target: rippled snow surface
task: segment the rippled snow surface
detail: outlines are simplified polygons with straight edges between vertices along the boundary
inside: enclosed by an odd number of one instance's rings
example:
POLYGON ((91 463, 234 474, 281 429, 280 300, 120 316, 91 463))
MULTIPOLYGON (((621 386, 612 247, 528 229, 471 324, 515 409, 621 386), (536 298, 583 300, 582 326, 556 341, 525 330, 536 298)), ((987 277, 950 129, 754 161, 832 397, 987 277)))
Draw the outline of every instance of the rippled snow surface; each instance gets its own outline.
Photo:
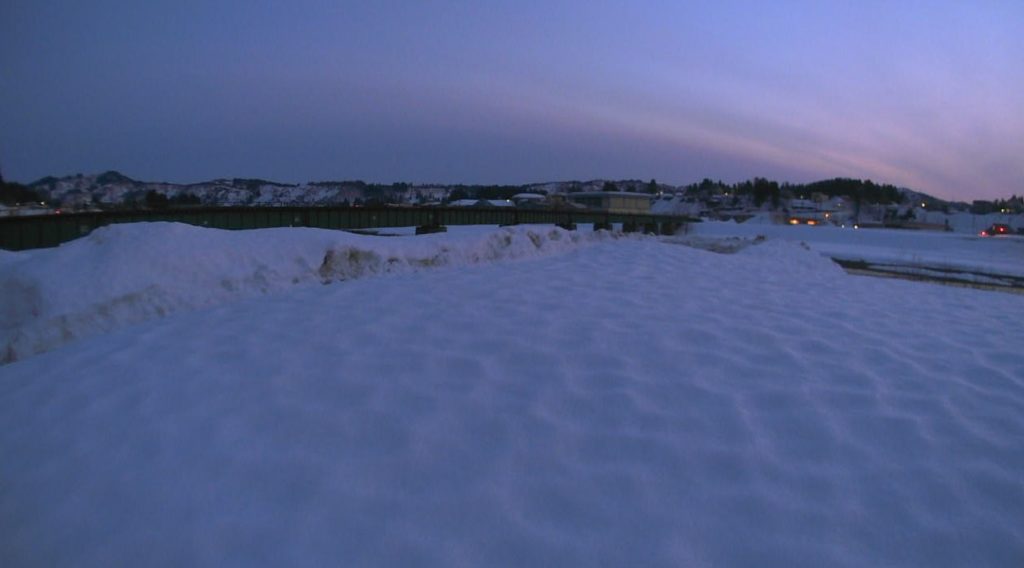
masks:
POLYGON ((800 245, 772 240, 726 255, 649 240, 612 240, 532 260, 467 265, 298 288, 151 321, 90 338, 0 368, 0 555, 6 565, 461 565, 465 566, 808 565, 825 566, 966 565, 1021 566, 1024 558, 1024 296, 853 276, 800 245))

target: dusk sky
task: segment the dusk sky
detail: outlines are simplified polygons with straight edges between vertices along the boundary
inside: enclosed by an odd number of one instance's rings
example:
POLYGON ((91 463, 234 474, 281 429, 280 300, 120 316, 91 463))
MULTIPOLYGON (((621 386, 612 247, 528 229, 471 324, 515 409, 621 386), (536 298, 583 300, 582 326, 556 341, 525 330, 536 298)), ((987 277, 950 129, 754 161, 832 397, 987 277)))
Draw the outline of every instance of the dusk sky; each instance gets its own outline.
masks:
POLYGON ((520 1, 214 2, 3 0, 0 4, 0 170, 7 179, 28 182, 44 176, 116 170, 147 181, 197 182, 219 177, 256 177, 285 182, 355 179, 379 182, 518 183, 597 178, 656 178, 663 183, 688 184, 707 177, 731 183, 756 176, 797 183, 833 177, 871 178, 959 201, 1024 195, 1024 1, 692 2, 520 1))

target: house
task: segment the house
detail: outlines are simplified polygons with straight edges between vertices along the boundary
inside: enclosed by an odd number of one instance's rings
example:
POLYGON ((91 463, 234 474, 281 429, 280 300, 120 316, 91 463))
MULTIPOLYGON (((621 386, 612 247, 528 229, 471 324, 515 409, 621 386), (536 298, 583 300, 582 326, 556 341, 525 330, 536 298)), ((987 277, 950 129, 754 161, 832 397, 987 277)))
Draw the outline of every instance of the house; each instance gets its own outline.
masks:
POLYGON ((805 199, 790 199, 787 208, 791 214, 806 214, 810 215, 818 212, 817 204, 813 201, 805 199))
POLYGON ((567 194, 570 200, 589 209, 594 209, 612 213, 637 214, 645 214, 651 211, 652 196, 648 194, 625 192, 583 192, 567 194))
POLYGON ((786 222, 791 225, 819 225, 830 221, 831 214, 822 210, 820 206, 820 202, 799 198, 801 199, 790 199, 785 210, 786 222))

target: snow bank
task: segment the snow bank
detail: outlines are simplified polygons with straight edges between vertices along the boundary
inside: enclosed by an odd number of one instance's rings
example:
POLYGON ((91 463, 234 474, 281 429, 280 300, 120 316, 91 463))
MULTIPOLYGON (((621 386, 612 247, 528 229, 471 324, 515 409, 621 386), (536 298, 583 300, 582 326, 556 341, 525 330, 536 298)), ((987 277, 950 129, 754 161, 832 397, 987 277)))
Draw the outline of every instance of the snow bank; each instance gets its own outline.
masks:
MULTIPOLYGON (((0 556, 8 565, 177 566, 409 565, 426 566, 1019 566, 1024 553, 1024 359, 1023 296, 851 276, 800 243, 770 238, 727 255, 645 239, 601 243, 529 262, 488 262, 467 270, 424 270, 327 286, 309 286, 147 322, 0 367, 0 556)), ((236 265, 267 264, 286 281, 295 273, 317 283, 324 255, 350 238, 296 230, 296 234, 200 233, 212 258, 237 252, 236 265), (247 239, 295 252, 279 258, 247 239), (238 236, 231 249, 210 244, 238 236), (324 240, 307 252, 306 239, 324 240)), ((378 254, 425 258, 445 243, 394 238, 378 254)), ((477 235, 457 254, 487 258, 492 236, 477 235)))
POLYGON ((240 298, 271 293, 299 285, 352 279, 381 274, 541 256, 571 250, 588 243, 616 237, 608 232, 584 233, 570 232, 551 226, 510 227, 501 229, 477 227, 451 233, 408 238, 382 238, 318 229, 269 229, 240 232, 209 229, 171 222, 111 225, 57 248, 0 255, 0 362, 8 362, 50 349, 72 340, 179 311, 212 306, 240 298))
POLYGON ((942 232, 885 229, 858 229, 821 226, 816 227, 722 222, 704 222, 690 225, 688 234, 669 239, 681 242, 704 242, 734 238, 750 239, 756 237, 800 243, 828 257, 869 262, 900 264, 920 267, 929 266, 1016 276, 1024 276, 1024 237, 1015 236, 992 238, 942 232))

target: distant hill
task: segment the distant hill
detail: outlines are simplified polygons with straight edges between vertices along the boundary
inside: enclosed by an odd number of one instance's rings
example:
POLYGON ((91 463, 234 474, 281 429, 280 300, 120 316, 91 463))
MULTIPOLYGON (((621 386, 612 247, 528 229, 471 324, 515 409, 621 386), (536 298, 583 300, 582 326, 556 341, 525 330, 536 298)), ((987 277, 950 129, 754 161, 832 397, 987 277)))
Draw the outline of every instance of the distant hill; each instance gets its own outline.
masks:
POLYGON ((426 203, 463 198, 506 199, 523 192, 548 194, 581 191, 599 191, 613 183, 618 190, 643 192, 676 191, 678 187, 636 180, 604 180, 553 182, 517 185, 429 184, 396 183, 392 184, 377 184, 360 181, 313 181, 302 184, 290 184, 258 179, 241 178, 219 179, 191 184, 139 181, 117 171, 107 171, 100 174, 42 178, 23 187, 43 199, 69 209, 101 207, 128 207, 158 203, 219 206, 325 205, 375 203, 426 203))
POLYGON ((631 191, 656 194, 721 195, 749 195, 758 203, 777 204, 780 199, 820 194, 828 197, 845 196, 868 203, 902 203, 922 201, 935 208, 967 208, 968 204, 953 204, 913 190, 865 180, 837 178, 804 184, 780 183, 760 178, 733 184, 726 184, 706 179, 698 183, 679 186, 638 179, 613 180, 561 181, 517 185, 369 183, 358 180, 344 181, 313 181, 302 184, 290 184, 260 179, 242 178, 218 179, 190 184, 138 181, 116 170, 97 174, 42 178, 27 185, 11 184, 10 198, 38 198, 68 209, 110 208, 143 206, 190 205, 224 206, 328 205, 401 203, 408 204, 431 203, 464 198, 507 199, 518 193, 536 193, 545 194, 596 191, 631 191))
POLYGON ((154 195, 169 203, 216 205, 267 205, 335 203, 363 197, 363 190, 350 184, 325 182, 307 185, 287 184, 264 180, 243 178, 219 179, 198 183, 184 184, 138 181, 116 171, 108 171, 101 174, 43 178, 30 184, 29 188, 66 208, 129 206, 153 201, 154 195))

